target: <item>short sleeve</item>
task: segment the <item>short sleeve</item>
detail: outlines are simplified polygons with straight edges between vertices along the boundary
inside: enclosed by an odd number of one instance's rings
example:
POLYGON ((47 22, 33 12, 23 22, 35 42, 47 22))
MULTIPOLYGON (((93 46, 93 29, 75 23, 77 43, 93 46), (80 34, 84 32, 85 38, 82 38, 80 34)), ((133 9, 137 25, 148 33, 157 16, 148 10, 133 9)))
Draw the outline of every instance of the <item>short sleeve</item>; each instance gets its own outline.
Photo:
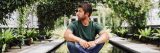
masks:
POLYGON ((74 31, 74 25, 75 24, 71 23, 68 25, 68 29, 71 29, 69 30, 74 31))
POLYGON ((103 28, 100 24, 96 23, 94 23, 96 34, 99 34, 102 29, 103 31, 103 28))

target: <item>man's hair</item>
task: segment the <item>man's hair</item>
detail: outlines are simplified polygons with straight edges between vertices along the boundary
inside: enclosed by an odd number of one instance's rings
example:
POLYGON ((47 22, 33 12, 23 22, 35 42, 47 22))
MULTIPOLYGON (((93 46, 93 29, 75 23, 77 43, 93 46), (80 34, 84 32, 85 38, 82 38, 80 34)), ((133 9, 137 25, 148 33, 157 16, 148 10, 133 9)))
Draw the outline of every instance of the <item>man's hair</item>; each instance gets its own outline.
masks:
POLYGON ((92 5, 88 2, 83 2, 79 4, 78 7, 82 8, 84 11, 84 13, 88 13, 87 12, 89 13, 89 18, 91 16, 92 12, 92 5))

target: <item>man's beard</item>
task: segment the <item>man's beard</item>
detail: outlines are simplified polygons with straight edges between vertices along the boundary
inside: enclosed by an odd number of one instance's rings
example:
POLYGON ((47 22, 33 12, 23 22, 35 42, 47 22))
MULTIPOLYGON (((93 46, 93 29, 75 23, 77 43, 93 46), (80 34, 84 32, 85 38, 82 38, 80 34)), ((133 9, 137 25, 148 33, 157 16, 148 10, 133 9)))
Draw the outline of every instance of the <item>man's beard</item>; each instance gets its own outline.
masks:
POLYGON ((84 20, 86 18, 84 16, 80 17, 76 16, 78 17, 78 20, 84 20))

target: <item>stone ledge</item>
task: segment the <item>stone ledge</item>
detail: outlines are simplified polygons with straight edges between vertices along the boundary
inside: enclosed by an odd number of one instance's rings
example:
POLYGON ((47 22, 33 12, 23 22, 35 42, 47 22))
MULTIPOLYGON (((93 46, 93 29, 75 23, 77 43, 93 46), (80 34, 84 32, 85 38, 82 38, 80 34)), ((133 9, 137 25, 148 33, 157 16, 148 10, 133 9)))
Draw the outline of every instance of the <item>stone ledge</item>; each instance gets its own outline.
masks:
POLYGON ((20 51, 17 53, 46 53, 54 48, 60 44, 64 42, 64 40, 56 40, 49 42, 49 43, 37 45, 38 46, 31 47, 31 48, 20 51))
POLYGON ((160 53, 160 47, 155 46, 157 45, 152 45, 150 44, 146 45, 145 43, 137 42, 139 41, 128 40, 125 38, 118 37, 115 37, 111 38, 109 42, 114 46, 115 46, 123 50, 135 53, 160 53))

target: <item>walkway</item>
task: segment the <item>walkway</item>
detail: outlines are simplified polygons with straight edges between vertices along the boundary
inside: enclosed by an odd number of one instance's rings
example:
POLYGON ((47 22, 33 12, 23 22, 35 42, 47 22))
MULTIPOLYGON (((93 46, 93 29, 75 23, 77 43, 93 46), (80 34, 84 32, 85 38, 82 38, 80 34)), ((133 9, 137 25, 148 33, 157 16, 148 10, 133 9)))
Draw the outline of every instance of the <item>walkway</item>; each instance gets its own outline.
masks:
POLYGON ((30 46, 22 46, 21 50, 20 48, 16 46, 15 47, 11 47, 13 48, 8 50, 10 51, 4 53, 46 53, 50 51, 55 48, 57 48, 55 47, 63 43, 65 41, 61 39, 56 39, 58 40, 54 39, 54 40, 50 42, 48 41, 35 42, 35 43, 30 46))

